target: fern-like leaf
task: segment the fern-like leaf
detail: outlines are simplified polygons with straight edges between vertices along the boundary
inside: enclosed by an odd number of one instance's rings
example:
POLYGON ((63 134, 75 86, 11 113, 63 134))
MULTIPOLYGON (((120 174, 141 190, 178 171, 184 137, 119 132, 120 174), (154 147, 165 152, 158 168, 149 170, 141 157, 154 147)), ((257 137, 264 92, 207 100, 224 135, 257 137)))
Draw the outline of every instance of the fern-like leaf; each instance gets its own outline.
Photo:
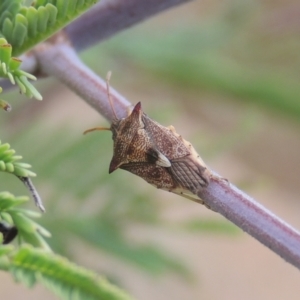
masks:
POLYGON ((0 171, 2 171, 10 173, 20 177, 33 177, 37 175, 33 172, 28 169, 32 167, 29 164, 21 162, 22 156, 15 155, 15 150, 11 149, 10 145, 7 143, 3 144, 0 140, 0 171))
POLYGON ((44 0, 36 1, 29 7, 22 4, 23 0, 2 0, 2 4, 0 4, 0 35, 6 39, 13 47, 13 55, 19 55, 50 36, 73 20, 98 1, 94 0, 74 0, 70 1, 62 0, 44 0))
POLYGON ((23 246, 11 259, 9 269, 17 280, 24 283, 28 286, 33 286, 36 282, 40 282, 52 291, 62 299, 76 299, 91 300, 95 299, 120 300, 126 300, 133 299, 119 289, 113 286, 104 279, 95 273, 82 268, 72 263, 60 256, 27 246, 23 246))
POLYGON ((20 208, 20 204, 21 205, 28 201, 28 197, 17 197, 7 192, 0 192, 0 221, 10 225, 14 225, 18 230, 19 236, 21 240, 31 244, 37 247, 40 247, 49 251, 52 251, 43 237, 48 237, 52 235, 44 228, 36 222, 31 219, 33 218, 40 217, 40 214, 26 209, 20 208))
POLYGON ((7 172, 13 174, 19 178, 23 182, 30 192, 36 205, 43 211, 45 211, 42 201, 39 195, 31 181, 29 177, 37 176, 36 174, 27 169, 31 168, 31 165, 19 161, 23 156, 15 156, 15 150, 11 149, 9 143, 1 144, 0 140, 0 171, 7 172))
MULTIPOLYGON (((0 37, 0 77, 8 78, 12 84, 17 83, 20 89, 21 93, 26 94, 29 98, 34 97, 39 100, 42 100, 42 96, 40 94, 35 88, 27 79, 36 80, 36 77, 20 69, 20 66, 22 61, 18 58, 12 57, 12 46, 8 43, 6 39, 0 37)), ((10 110, 10 106, 4 100, 0 100, 0 107, 8 111, 10 110)), ((2 92, 2 88, 0 86, 0 93, 2 92)))

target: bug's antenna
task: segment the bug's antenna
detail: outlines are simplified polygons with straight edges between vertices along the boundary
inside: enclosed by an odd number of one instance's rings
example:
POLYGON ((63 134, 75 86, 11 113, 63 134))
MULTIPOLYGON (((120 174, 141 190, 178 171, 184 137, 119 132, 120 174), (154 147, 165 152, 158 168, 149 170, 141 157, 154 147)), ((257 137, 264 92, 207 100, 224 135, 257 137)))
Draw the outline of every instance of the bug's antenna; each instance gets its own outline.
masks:
POLYGON ((94 127, 96 128, 92 128, 84 131, 83 134, 84 134, 94 131, 103 131, 104 130, 111 131, 111 129, 106 127, 94 127))
MULTIPOLYGON (((109 81, 112 73, 110 70, 107 74, 106 78, 106 82, 107 94, 110 106, 111 106, 114 118, 114 121, 117 121, 118 119, 118 118, 115 111, 112 99, 111 100, 110 88, 109 81)), ((85 131, 84 130, 84 134, 94 131, 99 131, 106 130, 111 131, 111 128, 103 127, 96 127, 94 128, 89 129, 85 131)))
POLYGON ((110 89, 109 81, 111 77, 112 73, 110 70, 107 74, 106 79, 107 94, 110 105, 112 109, 115 120, 118 120, 118 118, 115 111, 113 103, 111 98, 110 89))

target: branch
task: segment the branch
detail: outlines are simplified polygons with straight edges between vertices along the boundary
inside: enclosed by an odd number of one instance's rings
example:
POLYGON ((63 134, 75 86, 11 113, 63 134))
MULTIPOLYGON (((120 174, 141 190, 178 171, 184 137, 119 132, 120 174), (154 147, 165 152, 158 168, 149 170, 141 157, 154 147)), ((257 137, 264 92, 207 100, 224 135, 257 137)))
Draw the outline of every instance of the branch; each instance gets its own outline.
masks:
POLYGON ((249 234, 290 263, 299 269, 300 269, 300 233, 293 228, 246 194, 230 183, 225 179, 216 174, 214 174, 207 189, 205 189, 197 195, 202 198, 209 205, 211 209, 219 213, 249 234))
MULTIPOLYGON (((218 175, 214 174, 208 187, 204 189, 198 194, 208 206, 228 219, 286 260, 295 266, 300 269, 300 234, 265 208, 224 179, 218 175)), ((87 103, 93 107, 110 121, 114 120, 113 113, 107 98, 105 82, 83 64, 79 59, 74 51, 69 45, 60 42, 53 46, 51 45, 40 47, 35 53, 40 65, 40 70, 50 76, 54 76, 64 83, 84 99, 87 103)), ((123 97, 113 89, 111 87, 112 100, 117 114, 119 118, 127 116, 127 109, 131 104, 123 97)))
POLYGON ((80 51, 114 35, 115 34, 134 25, 143 21, 151 16, 177 5, 189 2, 190 0, 150 0, 146 1, 134 0, 102 0, 90 10, 68 26, 66 27, 65 31, 72 43, 75 49, 80 51))
MULTIPOLYGON (((108 100, 106 89, 106 83, 80 60, 76 53, 70 45, 62 39, 58 38, 55 45, 45 43, 33 50, 38 61, 40 72, 49 76, 54 76, 60 81, 64 83, 72 90, 109 121, 113 120, 113 112, 108 100)), ((112 89, 111 92, 111 96, 116 114, 121 118, 127 116, 127 109, 132 104, 116 91, 112 89)))

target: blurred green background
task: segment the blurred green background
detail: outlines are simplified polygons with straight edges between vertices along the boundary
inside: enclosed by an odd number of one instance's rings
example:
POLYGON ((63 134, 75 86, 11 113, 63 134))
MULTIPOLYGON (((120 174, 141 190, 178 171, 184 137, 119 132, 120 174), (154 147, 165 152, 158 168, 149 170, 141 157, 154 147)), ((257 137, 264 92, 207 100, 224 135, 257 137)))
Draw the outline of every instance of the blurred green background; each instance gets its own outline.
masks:
MULTIPOLYGON (((53 79, 39 80, 37 85, 45 99, 41 102, 25 99, 15 90, 4 96, 14 106, 10 114, 1 113, 0 125, 1 141, 10 143, 39 176, 33 181, 43 197, 48 212, 39 221, 54 234, 49 243, 58 252, 89 268, 94 269, 128 291, 138 299, 297 299, 300 291, 299 272, 256 241, 240 231, 220 216, 197 204, 153 188, 131 174, 120 170, 108 176, 108 168, 112 153, 112 141, 110 132, 100 132, 83 136, 82 132, 91 127, 108 125, 106 121, 69 90, 53 79)), ((141 100, 144 111, 151 117, 166 126, 172 124, 187 140, 191 141, 209 166, 244 190, 296 228, 300 227, 299 179, 300 175, 300 70, 300 5, 298 1, 210 1, 204 0, 186 4, 154 17, 81 54, 82 60, 103 78, 109 69, 114 73, 110 84, 134 104, 141 100)), ((22 293, 23 299, 55 299, 52 295, 39 286, 30 291, 13 283, 10 277, 0 273, 2 291, 7 299, 16 299, 22 293)), ((17 195, 28 194, 21 183, 11 176, 0 173, 0 190, 8 190, 17 195)))

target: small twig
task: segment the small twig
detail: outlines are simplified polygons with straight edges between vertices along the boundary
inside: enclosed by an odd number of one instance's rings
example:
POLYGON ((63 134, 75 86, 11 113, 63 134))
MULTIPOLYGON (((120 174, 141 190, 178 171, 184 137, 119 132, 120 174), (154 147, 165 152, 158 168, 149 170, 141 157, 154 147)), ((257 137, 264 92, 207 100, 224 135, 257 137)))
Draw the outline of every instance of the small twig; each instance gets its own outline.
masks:
POLYGON ((30 178, 29 177, 25 177, 17 176, 24 184, 29 190, 37 207, 43 212, 45 212, 45 208, 44 207, 41 199, 30 178))

